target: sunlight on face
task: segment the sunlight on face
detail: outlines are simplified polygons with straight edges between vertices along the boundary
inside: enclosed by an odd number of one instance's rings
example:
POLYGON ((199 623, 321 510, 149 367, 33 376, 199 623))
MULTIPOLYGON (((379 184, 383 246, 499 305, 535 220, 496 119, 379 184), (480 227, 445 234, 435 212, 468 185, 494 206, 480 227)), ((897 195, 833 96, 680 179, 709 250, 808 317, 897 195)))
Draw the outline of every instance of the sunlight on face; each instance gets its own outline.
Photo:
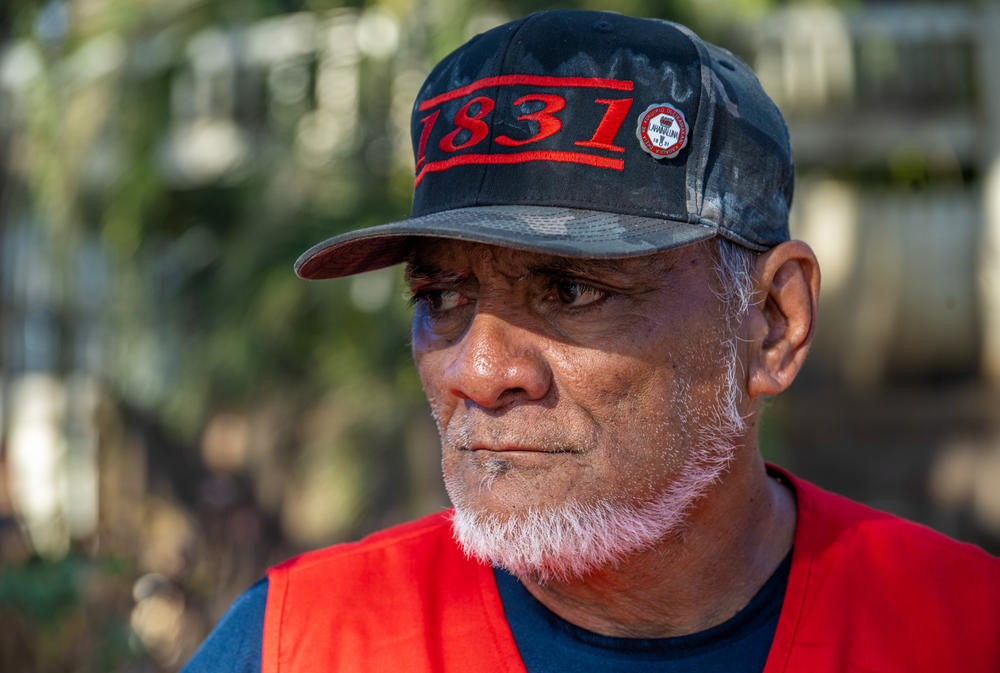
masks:
POLYGON ((548 579, 578 576, 650 545, 681 528, 692 505, 715 483, 731 461, 734 429, 725 420, 727 386, 736 381, 738 365, 721 301, 716 297, 712 255, 707 245, 696 245, 648 257, 614 261, 579 261, 476 244, 440 241, 418 252, 407 270, 416 306, 413 324, 413 355, 442 438, 444 480, 456 509, 455 531, 466 552, 519 573, 548 579))

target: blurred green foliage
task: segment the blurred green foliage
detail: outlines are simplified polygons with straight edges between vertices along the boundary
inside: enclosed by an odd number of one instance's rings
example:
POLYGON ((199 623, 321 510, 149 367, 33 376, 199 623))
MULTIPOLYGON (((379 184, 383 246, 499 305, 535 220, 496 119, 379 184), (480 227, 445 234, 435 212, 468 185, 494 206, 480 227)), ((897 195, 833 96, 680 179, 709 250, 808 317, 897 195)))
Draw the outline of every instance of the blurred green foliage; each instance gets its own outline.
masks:
POLYGON ((46 561, 36 558, 24 564, 0 566, 0 656, 0 667, 5 671, 33 670, 39 673, 69 671, 101 671, 120 670, 127 661, 135 657, 141 649, 125 618, 131 603, 127 564, 118 559, 72 556, 56 561, 46 561))

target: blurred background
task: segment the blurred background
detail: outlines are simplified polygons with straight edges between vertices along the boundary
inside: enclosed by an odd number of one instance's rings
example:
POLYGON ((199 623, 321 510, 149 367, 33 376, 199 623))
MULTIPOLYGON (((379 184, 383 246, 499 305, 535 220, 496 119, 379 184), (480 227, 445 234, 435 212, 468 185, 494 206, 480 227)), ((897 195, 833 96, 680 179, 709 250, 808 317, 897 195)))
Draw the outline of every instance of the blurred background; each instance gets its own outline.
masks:
MULTIPOLYGON (((506 20, 554 4, 536 1, 398 0, 340 3, 333 0, 5 0, 0 6, 0 670, 6 672, 173 671, 183 664, 231 601, 276 562, 299 551, 348 539, 444 507, 436 437, 409 358, 408 313, 399 268, 318 284, 297 280, 290 267, 300 251, 331 234, 396 219, 408 211, 413 176, 407 120, 415 93, 431 65, 467 38, 506 20)), ((788 118, 799 170, 792 232, 815 246, 824 272, 821 323, 813 353, 794 389, 771 403, 761 436, 767 457, 824 486, 1000 553, 1000 7, 994 3, 779 2, 768 0, 618 0, 617 11, 679 20, 750 62, 788 118)), ((583 0, 558 6, 603 8, 583 0)))

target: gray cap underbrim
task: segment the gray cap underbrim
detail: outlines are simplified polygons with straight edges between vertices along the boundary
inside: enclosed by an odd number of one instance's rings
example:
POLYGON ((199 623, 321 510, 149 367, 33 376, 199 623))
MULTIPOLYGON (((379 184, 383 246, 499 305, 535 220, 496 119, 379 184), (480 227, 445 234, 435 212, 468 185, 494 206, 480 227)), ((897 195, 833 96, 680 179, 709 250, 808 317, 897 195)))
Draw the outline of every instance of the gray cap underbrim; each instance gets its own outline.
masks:
POLYGON ((576 258, 625 258, 655 253, 714 237, 719 231, 713 224, 626 215, 606 212, 555 207, 523 206, 477 206, 445 211, 354 231, 327 239, 304 252, 295 263, 295 273, 303 279, 320 279, 340 277, 390 266, 404 261, 411 248, 407 241, 412 237, 435 237, 482 243, 576 258))

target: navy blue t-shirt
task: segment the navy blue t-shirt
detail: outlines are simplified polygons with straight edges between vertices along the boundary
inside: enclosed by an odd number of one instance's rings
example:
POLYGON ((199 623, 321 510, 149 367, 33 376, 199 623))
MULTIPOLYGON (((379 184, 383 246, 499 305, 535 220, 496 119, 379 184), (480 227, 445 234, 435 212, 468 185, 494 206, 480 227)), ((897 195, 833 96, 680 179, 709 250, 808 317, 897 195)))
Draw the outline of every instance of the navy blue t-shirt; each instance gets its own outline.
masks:
MULTIPOLYGON (((662 670, 674 673, 759 673, 763 670, 779 617, 791 564, 790 552, 751 602, 730 619, 705 631, 680 637, 649 639, 607 637, 582 629, 560 618, 535 599, 519 581, 504 570, 495 569, 494 573, 506 617, 528 673, 636 673, 662 670)), ((261 645, 267 594, 267 579, 261 579, 236 600, 181 673, 205 673, 221 671, 236 673, 258 673, 261 669, 261 645)))

